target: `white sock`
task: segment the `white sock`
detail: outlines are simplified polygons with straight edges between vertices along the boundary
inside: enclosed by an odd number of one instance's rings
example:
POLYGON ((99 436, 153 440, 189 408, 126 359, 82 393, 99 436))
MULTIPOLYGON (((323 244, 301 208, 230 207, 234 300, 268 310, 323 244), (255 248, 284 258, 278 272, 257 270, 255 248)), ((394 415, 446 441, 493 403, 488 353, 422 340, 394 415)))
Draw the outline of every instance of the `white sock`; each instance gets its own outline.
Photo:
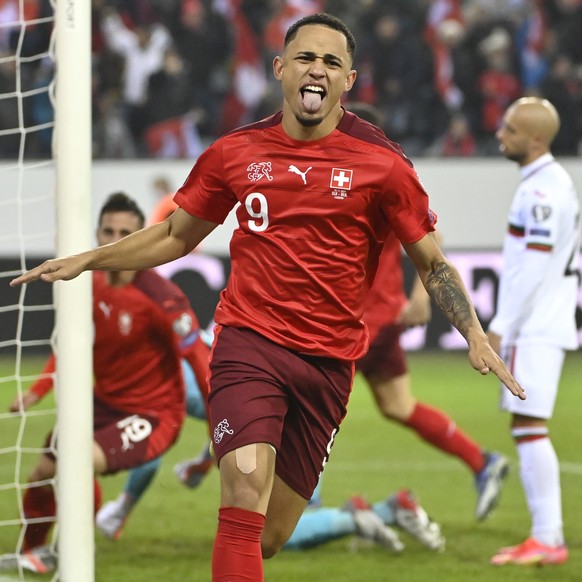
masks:
POLYGON ((554 547, 564 544, 561 498, 560 476, 558 459, 549 437, 518 443, 517 448, 520 461, 520 475, 532 519, 532 526, 531 535, 538 541, 543 544, 554 547))

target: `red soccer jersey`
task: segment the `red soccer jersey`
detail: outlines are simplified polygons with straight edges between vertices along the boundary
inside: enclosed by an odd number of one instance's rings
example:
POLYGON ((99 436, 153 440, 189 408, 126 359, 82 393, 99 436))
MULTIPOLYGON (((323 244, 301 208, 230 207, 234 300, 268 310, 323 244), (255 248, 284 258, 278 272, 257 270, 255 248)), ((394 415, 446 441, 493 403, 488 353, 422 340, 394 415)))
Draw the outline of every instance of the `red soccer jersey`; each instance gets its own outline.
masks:
POLYGON ((182 208, 194 216, 220 223, 237 203, 238 228, 234 232, 230 247, 232 270, 226 289, 222 292, 215 318, 222 325, 250 328, 279 344, 296 351, 342 359, 357 359, 367 350, 367 334, 363 319, 363 300, 376 267, 382 244, 388 233, 394 231, 399 239, 408 243, 416 242, 433 229, 429 215, 428 198, 411 163, 396 144, 388 140, 380 130, 347 111, 335 131, 322 139, 308 142, 296 141, 284 133, 281 123, 282 113, 230 133, 218 140, 201 155, 175 199, 182 208))
POLYGON ((176 286, 153 271, 143 271, 138 273, 131 284, 120 287, 109 286, 105 272, 95 272, 93 278, 93 317, 95 329, 94 353, 95 395, 112 408, 138 414, 171 415, 181 422, 185 415, 185 396, 180 364, 180 343, 199 327, 186 297, 176 286))
MULTIPOLYGON (((132 283, 122 287, 113 287, 108 284, 106 272, 93 273, 93 316, 95 337, 93 352, 95 385, 94 390, 96 396, 111 408, 135 414, 172 417, 181 424, 185 415, 185 398, 180 359, 185 358, 192 367, 204 397, 208 392, 206 380, 209 351, 199 335, 199 323, 185 295, 176 285, 152 271, 139 272, 132 283)), ((53 387, 52 377, 38 379, 30 389, 41 398, 53 387)), ((47 375, 55 372, 55 360, 52 356, 42 372, 47 375)))
POLYGON ((364 319, 369 329, 370 341, 374 341, 380 329, 384 326, 394 324, 408 300, 404 290, 404 280, 402 266, 402 249, 399 241, 392 233, 387 239, 381 254, 377 271, 371 289, 364 301, 364 319))

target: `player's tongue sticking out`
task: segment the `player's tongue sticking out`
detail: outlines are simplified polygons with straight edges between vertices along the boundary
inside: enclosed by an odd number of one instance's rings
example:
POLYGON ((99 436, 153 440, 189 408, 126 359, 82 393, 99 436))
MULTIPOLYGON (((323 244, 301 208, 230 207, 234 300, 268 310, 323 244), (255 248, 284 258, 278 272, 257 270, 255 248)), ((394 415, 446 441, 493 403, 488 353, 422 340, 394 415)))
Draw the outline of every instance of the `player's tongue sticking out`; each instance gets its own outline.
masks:
POLYGON ((307 88, 302 91, 302 102, 304 107, 309 113, 313 113, 317 112, 320 108, 322 104, 322 100, 324 95, 322 91, 315 91, 307 88))

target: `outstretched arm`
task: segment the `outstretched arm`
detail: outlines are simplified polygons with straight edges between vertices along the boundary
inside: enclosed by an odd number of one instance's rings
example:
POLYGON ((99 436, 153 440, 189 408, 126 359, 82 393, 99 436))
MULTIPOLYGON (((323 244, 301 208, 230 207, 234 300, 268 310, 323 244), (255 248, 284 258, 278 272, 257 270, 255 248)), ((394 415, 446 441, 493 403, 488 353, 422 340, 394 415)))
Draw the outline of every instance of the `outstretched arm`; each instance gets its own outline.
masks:
POLYGON ((501 381, 512 393, 520 398, 525 400, 525 392, 509 372, 503 362, 491 347, 480 323, 462 280, 457 270, 444 256, 432 236, 428 235, 416 243, 403 245, 406 251, 415 265, 428 293, 443 312, 452 325, 461 333, 467 342, 469 349, 468 357, 472 366, 482 374, 487 374, 491 371, 497 375, 501 381))
POLYGON ((114 243, 106 245, 72 256, 53 259, 47 261, 11 281, 11 287, 40 279, 47 282, 72 279, 87 270, 135 271, 150 268, 171 261, 189 253, 218 225, 193 216, 179 208, 163 222, 136 232, 114 243))

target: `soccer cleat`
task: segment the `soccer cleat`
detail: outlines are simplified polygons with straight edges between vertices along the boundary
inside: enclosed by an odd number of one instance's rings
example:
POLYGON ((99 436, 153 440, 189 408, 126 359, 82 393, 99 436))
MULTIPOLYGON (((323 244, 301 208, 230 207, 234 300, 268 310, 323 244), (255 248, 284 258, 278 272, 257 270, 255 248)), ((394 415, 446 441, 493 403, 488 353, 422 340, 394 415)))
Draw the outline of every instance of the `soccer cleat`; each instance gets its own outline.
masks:
POLYGON ((418 503, 411 491, 403 489, 393 494, 386 502, 390 507, 392 511, 396 525, 423 544, 427 548, 437 551, 444 551, 446 540, 442 534, 439 524, 431 520, 427 513, 418 503))
POLYGON ((174 472, 179 481, 187 487, 192 488, 198 487, 206 475, 212 467, 214 463, 213 457, 209 450, 207 445, 196 458, 184 461, 175 465, 174 472))
POLYGON ((96 516, 95 521, 97 527, 106 537, 115 541, 119 540, 122 535, 124 526, 128 518, 129 514, 123 505, 121 500, 117 499, 106 503, 101 507, 96 516))
POLYGON ((55 570, 57 565, 57 560, 56 556, 49 546, 40 546, 21 554, 5 554, 0 556, 0 571, 7 570, 25 570, 39 574, 45 574, 55 570))
POLYGON ((385 524, 379 516, 375 514, 366 500, 358 496, 354 496, 344 505, 343 510, 352 513, 356 526, 358 535, 364 539, 372 541, 395 552, 400 552, 404 550, 404 545, 399 538, 397 532, 385 524))
POLYGON ((497 566, 506 564, 529 565, 539 565, 562 564, 566 562, 569 556, 567 546, 563 545, 555 547, 549 546, 542 544, 533 538, 529 538, 524 542, 516 546, 513 546, 500 549, 497 554, 491 558, 490 563, 497 566))
POLYGON ((509 475, 509 462, 506 457, 498 453, 485 453, 485 463, 484 467, 475 477, 475 483, 478 495, 475 513, 476 518, 481 521, 486 519, 498 504, 504 479, 509 475))

